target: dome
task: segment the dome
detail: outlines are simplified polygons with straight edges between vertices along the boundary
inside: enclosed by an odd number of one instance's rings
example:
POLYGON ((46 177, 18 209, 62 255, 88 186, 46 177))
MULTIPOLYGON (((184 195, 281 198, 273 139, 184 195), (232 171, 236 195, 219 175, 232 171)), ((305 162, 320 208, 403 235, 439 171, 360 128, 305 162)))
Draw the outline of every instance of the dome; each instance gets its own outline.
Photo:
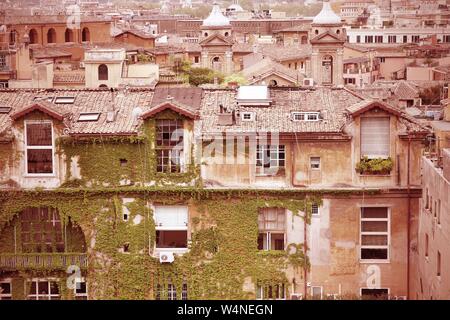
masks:
POLYGON ((238 4, 234 4, 230 5, 227 9, 230 11, 238 12, 242 12, 245 10, 238 4))
POLYGON ((215 3, 212 10, 210 14, 203 22, 203 26, 209 27, 230 26, 230 22, 228 18, 223 15, 218 4, 216 3, 215 3))
POLYGON ((312 24, 340 24, 341 22, 341 18, 333 11, 329 2, 325 0, 323 3, 323 5, 322 9, 318 15, 314 17, 312 24))

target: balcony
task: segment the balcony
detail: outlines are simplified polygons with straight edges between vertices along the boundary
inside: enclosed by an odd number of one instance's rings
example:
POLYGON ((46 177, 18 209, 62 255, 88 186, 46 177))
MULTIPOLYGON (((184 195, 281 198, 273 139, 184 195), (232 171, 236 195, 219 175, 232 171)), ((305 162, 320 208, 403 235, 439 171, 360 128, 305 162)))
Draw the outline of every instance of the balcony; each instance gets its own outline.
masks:
POLYGON ((84 253, 34 253, 26 254, 2 253, 0 256, 0 269, 4 270, 35 269, 55 269, 66 270, 68 266, 74 265, 80 267, 80 269, 86 269, 88 264, 87 261, 87 255, 84 253))

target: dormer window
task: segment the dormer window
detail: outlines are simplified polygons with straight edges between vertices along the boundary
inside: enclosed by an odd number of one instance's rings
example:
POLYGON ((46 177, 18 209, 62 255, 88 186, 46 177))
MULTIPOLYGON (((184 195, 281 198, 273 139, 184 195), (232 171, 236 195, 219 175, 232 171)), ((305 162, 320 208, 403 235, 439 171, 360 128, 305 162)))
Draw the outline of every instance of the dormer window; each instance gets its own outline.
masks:
POLYGON ((26 163, 26 173, 32 175, 51 175, 54 173, 53 162, 54 153, 53 134, 52 122, 44 122, 26 121, 25 124, 26 163))
POLYGON ((293 112, 292 115, 292 120, 295 121, 307 121, 305 122, 319 121, 320 119, 320 112, 293 112))
POLYGON ((255 120, 255 113, 253 112, 245 112, 241 113, 241 120, 245 122, 250 122, 255 120))

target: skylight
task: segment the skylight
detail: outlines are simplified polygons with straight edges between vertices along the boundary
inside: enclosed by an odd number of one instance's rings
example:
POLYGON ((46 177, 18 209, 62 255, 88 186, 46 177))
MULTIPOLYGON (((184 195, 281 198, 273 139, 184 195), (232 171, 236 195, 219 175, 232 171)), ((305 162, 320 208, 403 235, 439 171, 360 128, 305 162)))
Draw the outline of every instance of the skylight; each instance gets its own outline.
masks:
POLYGON ((44 97, 46 96, 38 96, 34 97, 33 101, 46 101, 50 103, 52 103, 54 99, 54 96, 44 97))
POLYGON ((55 103, 56 104, 73 104, 75 100, 75 97, 57 97, 56 96, 54 104, 55 103))
POLYGON ((11 107, 1 106, 0 107, 0 114, 7 114, 11 111, 11 107))
POLYGON ((101 113, 80 113, 80 115, 78 119, 78 123, 79 122, 98 121, 101 113))
POLYGON ((240 105, 253 106, 270 106, 269 91, 267 86, 241 86, 238 90, 237 100, 240 105))

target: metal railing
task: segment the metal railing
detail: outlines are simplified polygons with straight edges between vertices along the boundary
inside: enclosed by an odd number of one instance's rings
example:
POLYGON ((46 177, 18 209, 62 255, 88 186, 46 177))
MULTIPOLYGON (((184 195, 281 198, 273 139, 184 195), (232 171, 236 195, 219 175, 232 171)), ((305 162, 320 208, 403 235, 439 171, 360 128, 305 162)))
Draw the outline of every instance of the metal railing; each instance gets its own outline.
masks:
POLYGON ((87 255, 83 253, 44 253, 8 254, 0 254, 0 269, 45 269, 49 268, 56 269, 66 269, 68 266, 75 265, 82 269, 86 269, 88 264, 87 259, 87 255))

